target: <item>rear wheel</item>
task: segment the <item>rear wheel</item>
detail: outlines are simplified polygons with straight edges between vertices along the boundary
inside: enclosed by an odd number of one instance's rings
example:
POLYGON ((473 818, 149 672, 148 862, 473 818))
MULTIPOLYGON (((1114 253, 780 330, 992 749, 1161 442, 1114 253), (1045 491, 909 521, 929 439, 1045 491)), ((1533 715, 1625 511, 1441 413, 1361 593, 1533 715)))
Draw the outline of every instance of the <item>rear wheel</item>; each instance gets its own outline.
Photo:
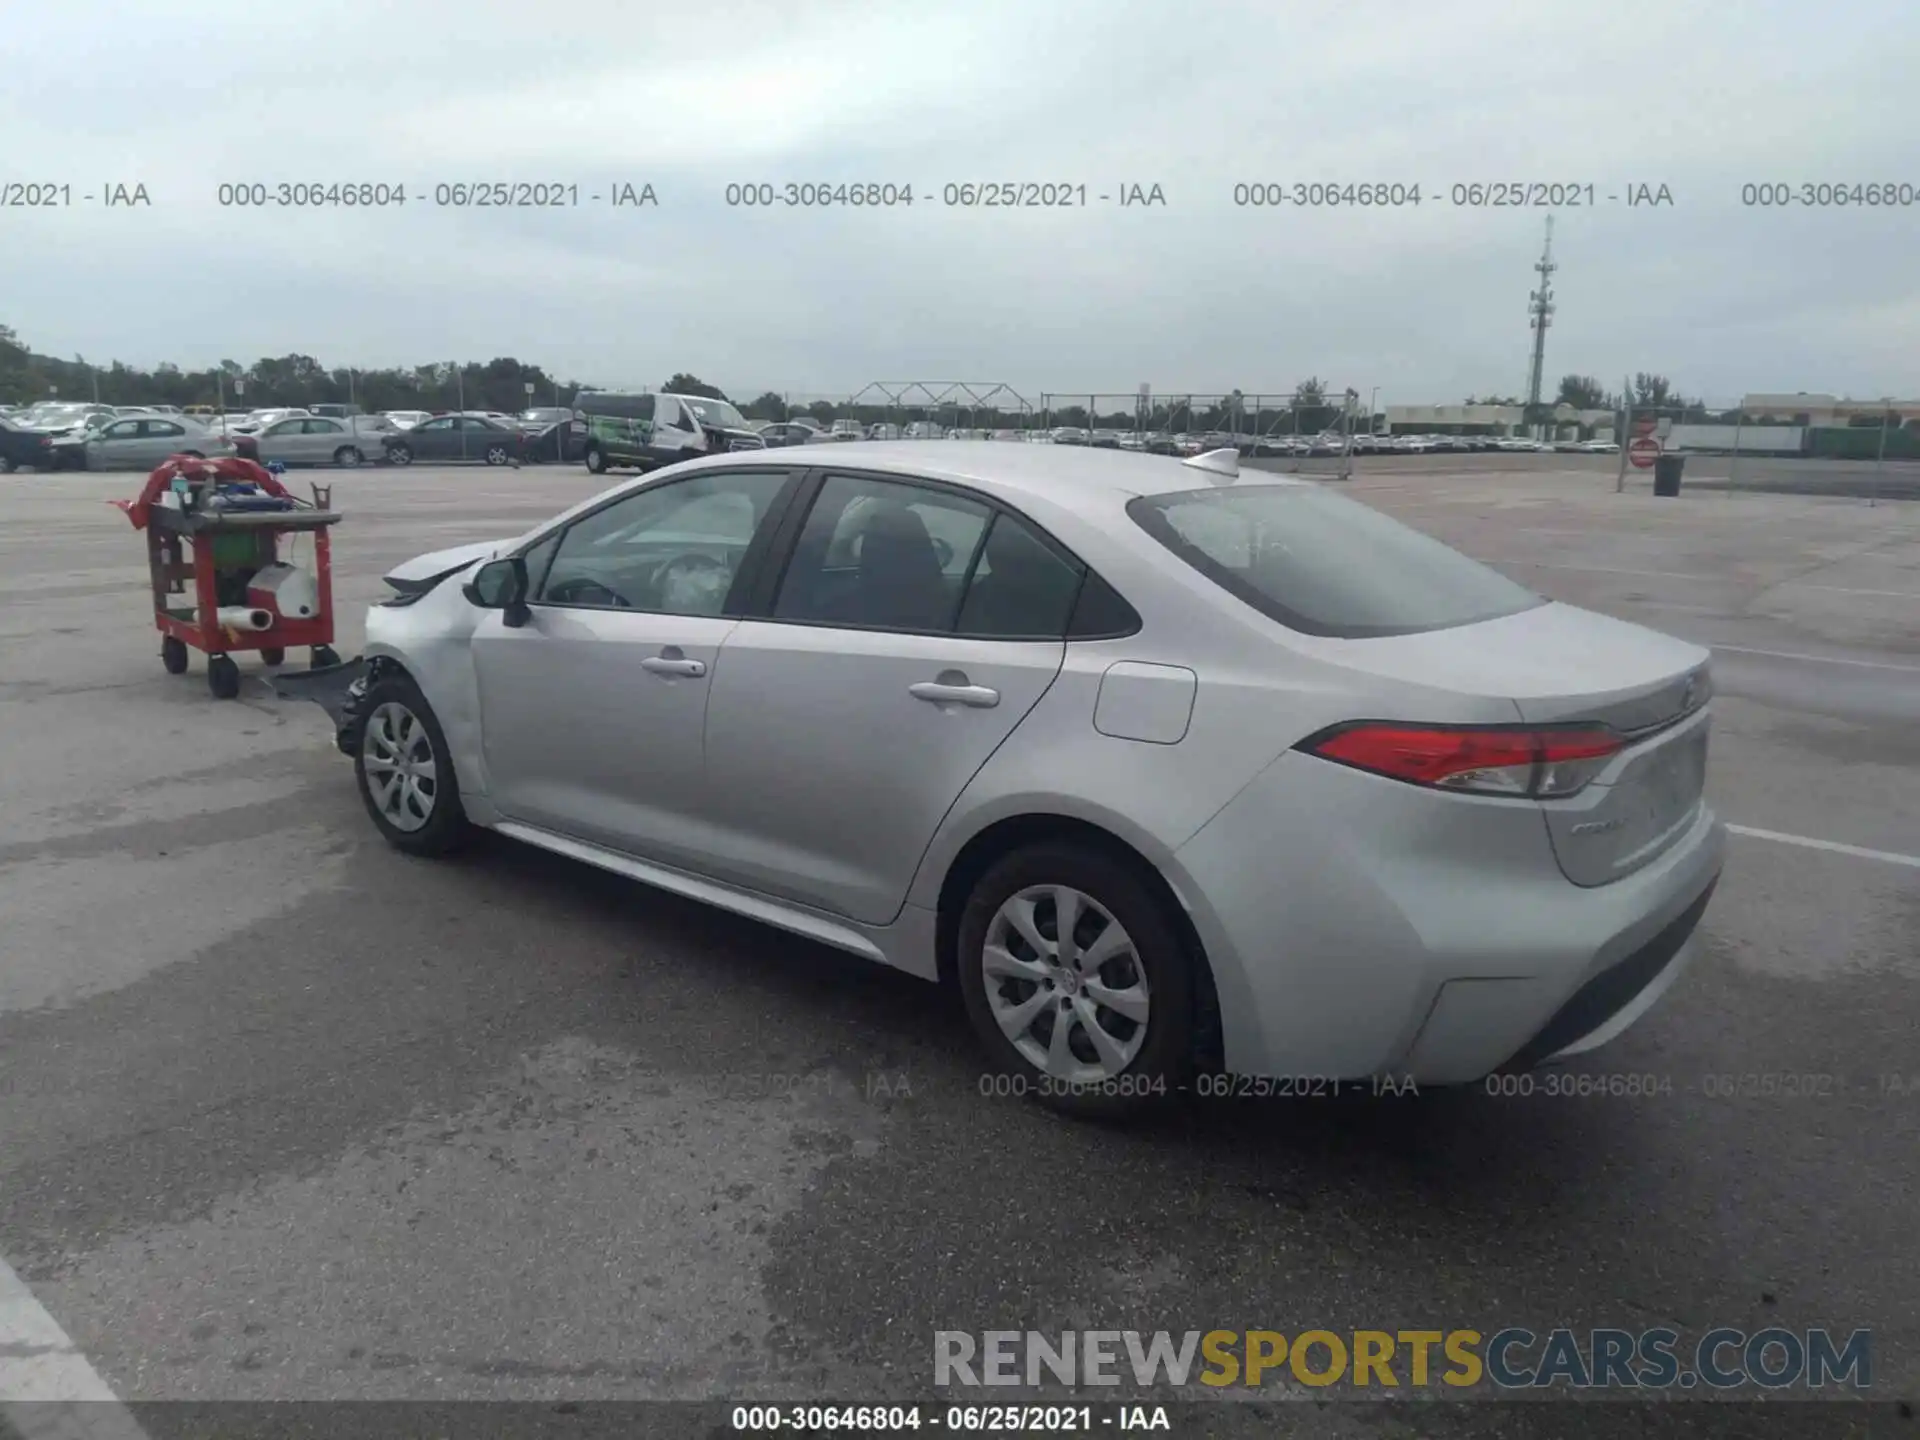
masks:
POLYGON ((311 647, 311 669, 321 669, 339 665, 341 661, 337 652, 329 644, 311 647))
POLYGON ((1007 1093, 1028 1095, 1067 1113, 1099 1119, 1135 1115, 1173 1096, 1186 1080, 1193 1048, 1194 960, 1150 879, 1129 861, 1086 847, 1058 840, 1023 848, 995 863, 975 886, 958 923, 958 977, 970 1018, 1007 1093))
POLYGON ((590 446, 585 453, 585 461, 587 469, 594 474, 604 474, 608 468, 606 457, 602 449, 597 446, 590 446))
POLYGON ((364 457, 361 451, 357 447, 349 446, 344 446, 335 452, 334 457, 335 463, 340 466, 346 468, 356 467, 363 463, 364 457))
POLYGON ((176 675, 184 673, 188 667, 189 659, 187 645, 175 635, 165 635, 162 640, 160 653, 164 667, 168 673, 176 675))
POLYGON ((283 663, 285 658, 284 648, 278 647, 271 647, 260 650, 261 661, 270 666, 277 666, 283 663))
POLYGON ((405 675, 387 675, 370 686, 360 710, 367 717, 355 758, 356 779, 369 815, 387 842, 408 853, 431 856, 449 853, 465 836, 466 822, 444 734, 418 687, 405 675))
POLYGON ((491 466, 505 466, 509 461, 509 454, 505 446, 495 444, 487 447, 484 455, 485 463, 491 466))

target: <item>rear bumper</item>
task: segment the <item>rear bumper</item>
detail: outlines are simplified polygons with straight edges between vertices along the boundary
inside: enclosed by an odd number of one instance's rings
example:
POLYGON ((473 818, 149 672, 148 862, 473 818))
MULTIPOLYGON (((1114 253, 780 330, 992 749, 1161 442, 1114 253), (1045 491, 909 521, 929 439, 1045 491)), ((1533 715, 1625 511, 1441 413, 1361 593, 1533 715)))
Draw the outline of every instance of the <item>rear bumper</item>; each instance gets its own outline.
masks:
POLYGON ((369 682, 370 663, 364 658, 357 658, 333 666, 302 672, 287 672, 275 676, 272 683, 276 694, 281 698, 311 701, 321 706, 335 723, 337 748, 349 757, 357 755, 364 718, 359 709, 369 682))
POLYGON ((1705 805, 1670 849, 1642 869, 1602 887, 1572 885, 1554 860, 1544 819, 1498 801, 1437 803, 1422 791, 1303 756, 1288 755, 1176 852, 1164 871, 1184 902, 1209 961, 1218 994, 1225 1065, 1233 1073, 1349 1080, 1390 1074, 1430 1085, 1471 1083, 1504 1068, 1536 1064, 1603 1043, 1637 1020, 1683 972, 1724 860, 1724 826, 1705 805))

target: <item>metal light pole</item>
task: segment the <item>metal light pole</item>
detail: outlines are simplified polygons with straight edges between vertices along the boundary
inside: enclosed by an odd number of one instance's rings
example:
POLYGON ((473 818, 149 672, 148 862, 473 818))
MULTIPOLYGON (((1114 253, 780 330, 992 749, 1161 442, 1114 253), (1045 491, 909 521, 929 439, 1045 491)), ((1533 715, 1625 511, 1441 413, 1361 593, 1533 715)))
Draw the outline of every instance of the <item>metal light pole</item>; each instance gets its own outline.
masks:
POLYGON ((1630 432, 1633 412, 1631 393, 1631 381, 1623 376, 1620 415, 1617 437, 1619 448, 1619 459, 1615 493, 1623 493, 1628 458, 1627 448, 1631 440, 1630 432))

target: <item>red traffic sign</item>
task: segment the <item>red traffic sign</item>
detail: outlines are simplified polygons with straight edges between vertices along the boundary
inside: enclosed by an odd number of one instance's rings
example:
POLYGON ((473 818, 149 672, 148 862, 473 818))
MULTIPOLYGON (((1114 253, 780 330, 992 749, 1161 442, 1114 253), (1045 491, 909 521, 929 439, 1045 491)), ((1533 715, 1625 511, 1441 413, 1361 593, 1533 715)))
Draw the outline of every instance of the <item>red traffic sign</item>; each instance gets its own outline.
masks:
POLYGON ((1634 429, 1636 434, 1642 436, 1649 436, 1655 433, 1658 423, 1658 417, 1653 415, 1646 415, 1634 419, 1634 429))
POLYGON ((1642 469, 1652 468, 1663 448, 1658 438, 1644 435, 1633 440, 1628 447, 1628 459, 1634 467, 1642 469))

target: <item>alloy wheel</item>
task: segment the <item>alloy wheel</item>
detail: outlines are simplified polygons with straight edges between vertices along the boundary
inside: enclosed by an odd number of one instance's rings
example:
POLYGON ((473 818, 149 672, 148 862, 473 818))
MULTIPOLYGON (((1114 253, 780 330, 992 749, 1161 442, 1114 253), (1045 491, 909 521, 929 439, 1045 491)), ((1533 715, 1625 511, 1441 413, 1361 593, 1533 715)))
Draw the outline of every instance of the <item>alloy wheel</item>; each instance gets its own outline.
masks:
POLYGON ((990 920, 979 960, 989 1007, 1003 1034, 1032 1066, 1057 1080, 1088 1084, 1116 1077, 1132 1063, 1146 1040, 1151 1004, 1146 974, 1132 940, 1115 916, 1091 896, 1070 886, 1033 886, 1008 897, 990 920))
POLYGON ((438 791, 437 758, 425 723, 403 704, 389 700, 377 707, 368 722, 363 738, 363 765, 370 794, 380 815, 397 830, 410 833, 422 829, 432 817, 438 791))

